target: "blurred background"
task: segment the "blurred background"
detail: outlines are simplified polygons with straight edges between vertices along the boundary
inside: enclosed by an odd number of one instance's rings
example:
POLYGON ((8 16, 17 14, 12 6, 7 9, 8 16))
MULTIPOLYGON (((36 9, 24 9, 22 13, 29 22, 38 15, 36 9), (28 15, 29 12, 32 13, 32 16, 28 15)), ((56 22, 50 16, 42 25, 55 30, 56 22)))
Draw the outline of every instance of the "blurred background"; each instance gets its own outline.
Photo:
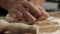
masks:
MULTIPOLYGON (((53 12, 51 11, 55 12, 59 12, 60 10, 60 0, 45 0, 47 1, 43 4, 43 8, 45 8, 47 12, 53 12)), ((8 12, 4 9, 0 7, 0 17, 1 15, 5 16, 8 12)))
POLYGON ((55 11, 60 10, 60 0, 46 0, 46 1, 43 5, 43 7, 47 10, 54 10, 55 11))

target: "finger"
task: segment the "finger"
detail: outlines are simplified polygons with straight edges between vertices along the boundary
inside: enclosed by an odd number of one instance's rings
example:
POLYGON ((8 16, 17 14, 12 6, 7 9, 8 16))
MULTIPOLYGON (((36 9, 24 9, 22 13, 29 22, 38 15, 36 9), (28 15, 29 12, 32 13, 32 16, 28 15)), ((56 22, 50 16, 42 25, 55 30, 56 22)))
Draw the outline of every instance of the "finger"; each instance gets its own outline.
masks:
POLYGON ((34 21, 32 22, 36 21, 36 18, 31 15, 24 7, 23 5, 18 5, 20 6, 19 10, 23 15, 25 19, 25 20, 30 21, 34 21))
POLYGON ((31 13, 37 15, 35 16, 40 16, 41 14, 40 10, 32 3, 30 2, 26 2, 25 1, 24 6, 30 9, 31 11, 30 10, 31 13))
POLYGON ((41 12, 41 15, 40 20, 42 20, 46 19, 49 15, 42 7, 38 7, 41 12))
POLYGON ((43 16, 40 16, 43 18, 40 20, 44 20, 48 18, 49 16, 50 15, 46 12, 42 11, 43 16))
POLYGON ((12 11, 15 13, 17 19, 19 20, 23 20, 23 16, 21 12, 19 10, 16 9, 12 11))
POLYGON ((41 21, 41 20, 43 16, 43 14, 40 10, 41 14, 39 17, 38 15, 36 19, 38 20, 36 21, 41 21))
POLYGON ((41 22, 44 18, 45 20, 46 15, 42 14, 41 16, 37 18, 38 22, 40 20, 41 22))
POLYGON ((16 18, 16 14, 15 16, 14 12, 10 11, 7 12, 13 17, 11 18, 16 18))
POLYGON ((27 8, 28 12, 29 11, 36 19, 38 15, 30 10, 30 9, 27 8))
POLYGON ((39 9, 42 13, 47 15, 48 17, 49 15, 45 10, 45 9, 40 6, 38 7, 39 9))

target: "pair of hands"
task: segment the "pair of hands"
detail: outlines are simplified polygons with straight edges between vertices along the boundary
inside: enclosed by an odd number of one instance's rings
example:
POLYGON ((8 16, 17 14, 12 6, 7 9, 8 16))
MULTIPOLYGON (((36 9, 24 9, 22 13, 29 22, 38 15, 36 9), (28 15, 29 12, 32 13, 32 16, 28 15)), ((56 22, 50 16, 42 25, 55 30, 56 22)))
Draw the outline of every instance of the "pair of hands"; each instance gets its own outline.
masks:
POLYGON ((37 5, 36 6, 33 2, 23 1, 19 1, 17 2, 9 9, 8 10, 9 14, 14 18, 18 19, 19 20, 23 20, 29 22, 34 22, 39 20, 43 20, 47 18, 49 15, 39 4, 37 5))
MULTIPOLYGON (((14 18, 19 20, 23 20, 28 22, 33 22, 33 23, 29 23, 29 24, 33 24, 35 21, 38 21, 38 20, 43 20, 49 16, 49 14, 37 3, 38 5, 35 5, 36 4, 36 2, 33 2, 33 1, 37 1, 37 0, 34 0, 29 2, 24 0, 24 1, 18 1, 18 2, 15 2, 12 0, 13 2, 12 3, 10 2, 8 4, 6 3, 7 5, 6 5, 6 8, 8 5, 10 5, 8 11, 9 13, 14 18), (10 3, 10 4, 9 4, 10 3)), ((15 31, 17 33, 19 32, 19 29, 18 28, 17 29, 14 29, 14 28, 11 31, 13 30, 13 32, 15 31), (16 30, 18 30, 16 31, 16 30)), ((2 20, 3 24, 2 25, 7 24, 4 22, 2 20)), ((20 30, 23 33, 22 31, 24 31, 24 30, 20 30)), ((5 5, 5 4, 2 4, 5 5)), ((16 26, 15 27, 16 28, 16 26)), ((9 1, 9 0, 8 0, 9 1)))

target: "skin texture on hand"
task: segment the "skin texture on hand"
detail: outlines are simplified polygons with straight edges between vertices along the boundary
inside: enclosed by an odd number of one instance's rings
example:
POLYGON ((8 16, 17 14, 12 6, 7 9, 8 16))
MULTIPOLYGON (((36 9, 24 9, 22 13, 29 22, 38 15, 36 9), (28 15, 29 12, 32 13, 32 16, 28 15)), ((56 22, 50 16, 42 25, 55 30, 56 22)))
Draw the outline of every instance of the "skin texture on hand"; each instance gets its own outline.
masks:
POLYGON ((41 5, 46 1, 44 0, 29 0, 29 2, 31 2, 36 5, 38 4, 41 5))
MULTIPOLYGON (((29 22, 34 22, 38 20, 42 20, 46 18, 47 15, 48 17, 47 13, 48 14, 44 9, 40 8, 41 6, 40 5, 45 1, 43 0, 9 0, 8 5, 6 2, 7 6, 8 9, 7 9, 10 15, 14 18, 18 19, 19 20, 23 20, 29 22), (39 6, 40 6, 40 7, 39 8, 39 6)), ((7 0, 6 1, 7 3, 7 0)), ((6 7, 6 6, 5 5, 5 7, 6 7)))
MULTIPOLYGON (((10 0, 9 2, 7 2, 7 0, 6 1, 7 3, 6 3, 5 2, 3 3, 4 5, 6 4, 6 6, 4 6, 4 8, 7 8, 8 12, 9 12, 9 14, 13 17, 19 20, 24 20, 29 22, 33 22, 32 24, 36 21, 38 20, 42 20, 49 16, 48 13, 45 12, 45 10, 39 5, 38 0, 32 0, 31 1, 29 0, 29 2, 28 1, 23 1, 21 2, 21 1, 18 1, 16 0, 16 1, 13 0, 10 0), (7 3, 9 3, 7 4, 7 3), (16 1, 17 1, 17 2, 16 1), (4 3, 5 3, 5 4, 4 3), (36 5, 37 4, 37 5, 36 5)), ((11 29, 14 29, 14 30, 10 30, 10 31, 16 32, 15 34, 16 34, 17 32, 20 32, 20 31, 22 32, 22 31, 25 31, 22 29, 22 30, 19 30, 19 25, 18 25, 18 28, 16 24, 11 29), (16 28, 16 31, 15 31, 16 28), (17 27, 17 28, 16 27, 17 27), (19 31, 18 30, 19 30, 19 31)), ((2 30, 7 26, 4 26, 2 30)), ((41 1, 39 0, 39 1, 41 1)), ((29 23, 29 24, 31 24, 29 23)))
POLYGON ((7 10, 11 7, 16 3, 18 2, 16 1, 28 1, 26 0, 0 0, 0 7, 1 7, 7 10))

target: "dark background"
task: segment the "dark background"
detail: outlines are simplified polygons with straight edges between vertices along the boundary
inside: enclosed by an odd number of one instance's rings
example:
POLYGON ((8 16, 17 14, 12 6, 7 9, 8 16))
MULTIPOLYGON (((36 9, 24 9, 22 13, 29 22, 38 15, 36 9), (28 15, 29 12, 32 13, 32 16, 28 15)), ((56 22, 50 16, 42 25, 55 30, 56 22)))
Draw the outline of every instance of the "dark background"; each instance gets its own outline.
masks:
POLYGON ((0 16, 6 16, 8 12, 8 11, 4 9, 1 7, 0 8, 0 16))

